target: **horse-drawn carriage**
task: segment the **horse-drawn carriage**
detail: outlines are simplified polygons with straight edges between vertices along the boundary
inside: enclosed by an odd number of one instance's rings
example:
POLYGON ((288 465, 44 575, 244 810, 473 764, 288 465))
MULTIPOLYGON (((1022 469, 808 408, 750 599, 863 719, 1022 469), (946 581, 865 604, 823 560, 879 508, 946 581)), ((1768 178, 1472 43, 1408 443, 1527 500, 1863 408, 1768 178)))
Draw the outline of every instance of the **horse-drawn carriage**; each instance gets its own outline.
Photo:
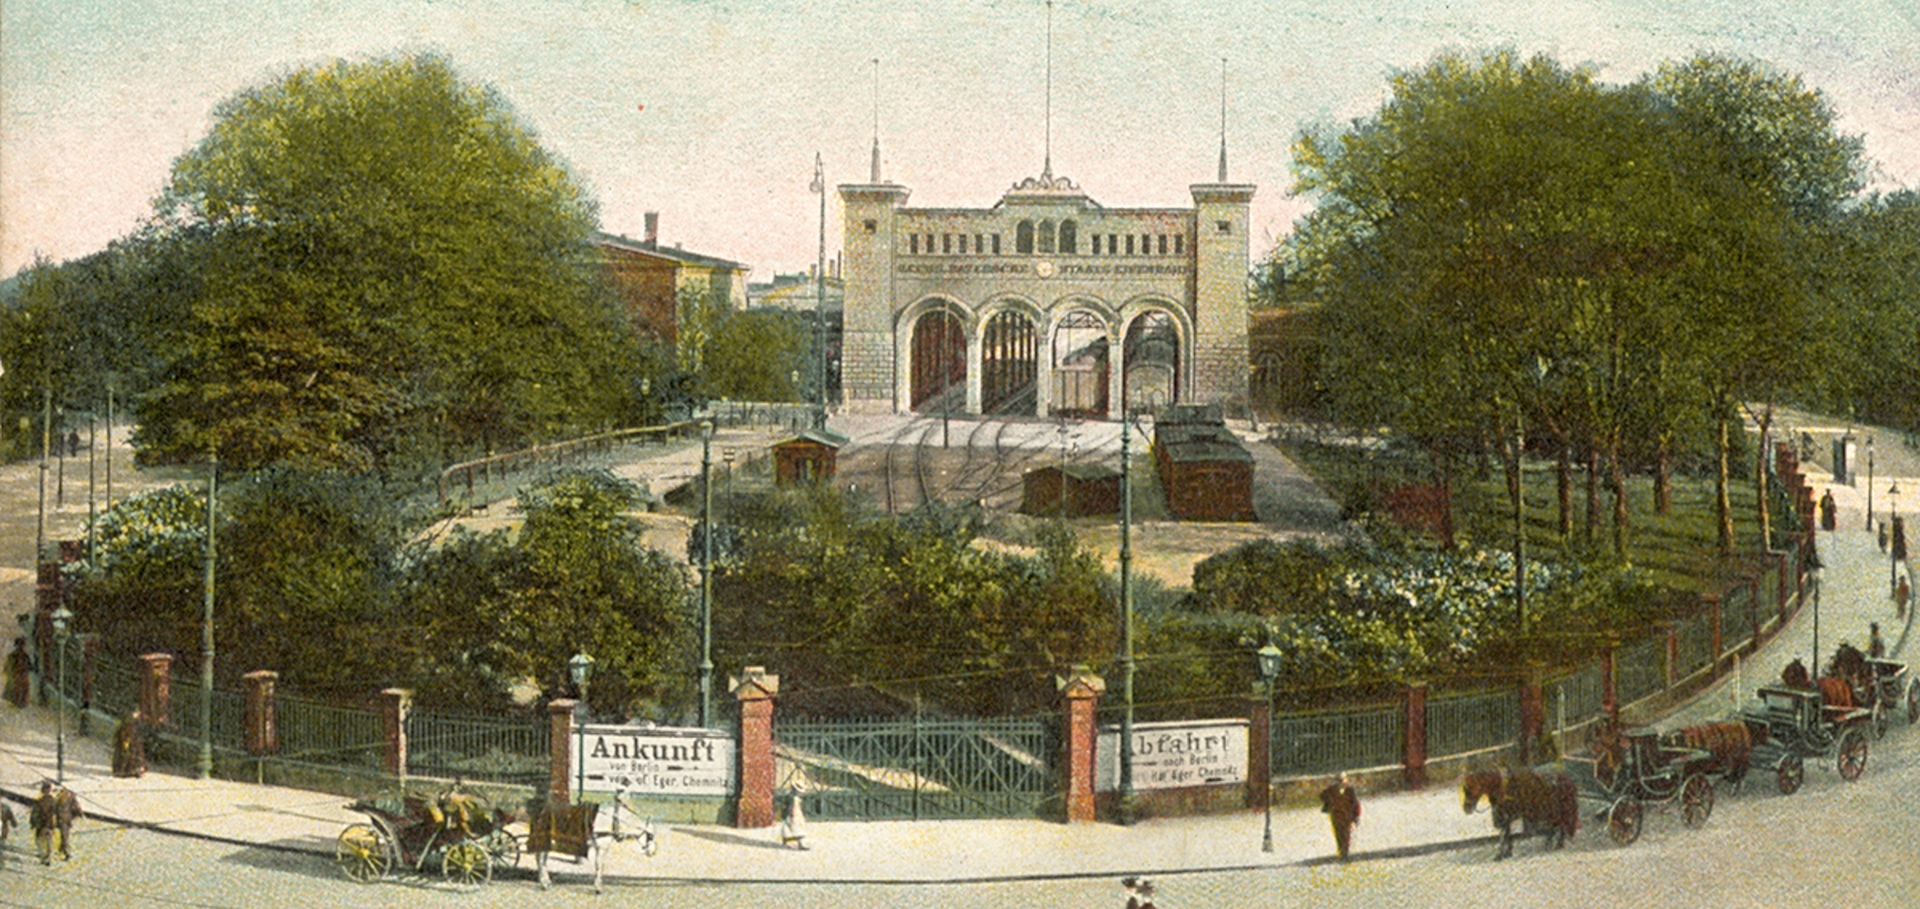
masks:
POLYGON ((1815 689, 1770 685, 1757 689, 1757 704, 1746 709, 1741 717, 1755 738, 1753 760, 1775 770, 1777 786, 1782 794, 1797 792, 1804 780, 1804 763, 1809 758, 1835 757, 1837 773, 1848 782, 1858 779, 1866 766, 1874 710, 1853 705, 1845 682, 1832 677, 1820 679, 1821 685, 1815 689))
POLYGON ((367 822, 348 825, 337 837, 336 862, 350 879, 363 883, 385 878, 396 864, 423 874, 436 866, 447 881, 468 886, 490 882, 495 866, 508 867, 519 862, 521 840, 505 827, 513 819, 511 813, 492 808, 479 799, 456 790, 432 800, 416 794, 357 800, 346 807, 367 816, 367 822))
POLYGON ((1611 840, 1622 846, 1633 843, 1643 831, 1645 806, 1678 807, 1683 825, 1691 830, 1703 826, 1710 816, 1716 800, 1713 776, 1738 784, 1747 769, 1746 755, 1733 740, 1718 748, 1721 729, 1696 726, 1664 737, 1652 729, 1607 728, 1596 740, 1592 759, 1567 758, 1583 797, 1603 803, 1594 820, 1604 820, 1611 840))
POLYGON ((1909 725, 1920 721, 1920 683, 1914 680, 1906 664, 1884 659, 1866 658, 1864 662, 1866 672, 1861 694, 1866 706, 1875 711, 1874 728, 1877 737, 1884 736, 1892 715, 1903 713, 1909 725))

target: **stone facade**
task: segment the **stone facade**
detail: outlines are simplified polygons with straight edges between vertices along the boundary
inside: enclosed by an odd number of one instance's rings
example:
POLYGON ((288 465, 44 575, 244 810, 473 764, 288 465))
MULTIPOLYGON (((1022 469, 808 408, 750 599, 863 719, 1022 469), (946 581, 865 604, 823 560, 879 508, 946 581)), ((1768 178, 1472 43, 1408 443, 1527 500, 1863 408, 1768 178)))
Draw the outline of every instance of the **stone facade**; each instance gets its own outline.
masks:
POLYGON ((858 413, 945 409, 949 412, 1092 416, 1117 415, 1119 408, 1244 400, 1248 377, 1248 322, 1246 295, 1248 206, 1256 187, 1222 182, 1192 185, 1193 208, 1106 208, 1065 178, 1048 174, 1016 184, 990 209, 908 208, 908 188, 880 180, 839 187, 844 207, 845 345, 842 378, 846 407, 858 413), (964 363, 915 364, 916 358, 945 357, 959 346, 927 337, 927 327, 945 322, 964 344, 964 363))

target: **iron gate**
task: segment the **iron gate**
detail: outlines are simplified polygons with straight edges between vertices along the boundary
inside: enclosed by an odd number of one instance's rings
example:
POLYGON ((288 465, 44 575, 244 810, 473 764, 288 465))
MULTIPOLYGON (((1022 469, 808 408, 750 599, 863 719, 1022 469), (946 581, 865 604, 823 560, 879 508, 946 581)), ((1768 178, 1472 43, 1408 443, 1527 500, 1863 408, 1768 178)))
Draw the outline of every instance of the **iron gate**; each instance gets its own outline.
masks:
POLYGON ((800 720, 777 723, 776 752, 781 794, 800 793, 809 818, 846 820, 967 819, 1039 816, 1054 793, 1055 716, 970 719, 910 717, 869 720, 800 720))

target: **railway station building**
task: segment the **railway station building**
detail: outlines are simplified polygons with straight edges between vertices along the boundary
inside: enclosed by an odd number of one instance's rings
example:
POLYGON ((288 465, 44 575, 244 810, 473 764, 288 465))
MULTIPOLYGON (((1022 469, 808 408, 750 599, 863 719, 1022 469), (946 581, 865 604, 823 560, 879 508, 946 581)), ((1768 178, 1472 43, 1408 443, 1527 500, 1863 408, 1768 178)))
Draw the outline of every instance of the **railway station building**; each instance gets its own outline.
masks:
POLYGON ((1014 185, 990 208, 916 208, 908 206, 909 188, 881 179, 877 144, 869 182, 839 186, 844 208, 843 395, 849 412, 1104 418, 1132 409, 1245 400, 1248 385, 1248 207, 1256 187, 1227 182, 1223 148, 1218 181, 1190 185, 1193 206, 1180 208, 1108 208, 1049 166, 1014 185))

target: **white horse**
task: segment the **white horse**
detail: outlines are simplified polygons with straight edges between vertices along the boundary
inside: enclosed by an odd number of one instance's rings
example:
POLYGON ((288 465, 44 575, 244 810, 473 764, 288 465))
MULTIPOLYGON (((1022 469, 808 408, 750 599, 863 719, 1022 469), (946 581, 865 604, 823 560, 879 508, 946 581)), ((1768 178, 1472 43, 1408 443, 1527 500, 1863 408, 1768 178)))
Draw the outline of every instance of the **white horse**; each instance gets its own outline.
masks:
POLYGON ((602 892, 602 856, 607 845, 637 840, 643 854, 650 857, 657 853, 658 842, 652 818, 644 819, 633 831, 623 830, 622 813, 635 814, 625 800, 624 792, 616 792, 605 816, 609 822, 604 829, 597 826, 597 820, 602 816, 600 803, 590 803, 558 807, 543 806, 530 812, 528 851, 536 855, 539 885, 545 890, 551 886, 547 866, 548 857, 556 852, 576 863, 591 860, 593 865, 595 894, 602 892))

